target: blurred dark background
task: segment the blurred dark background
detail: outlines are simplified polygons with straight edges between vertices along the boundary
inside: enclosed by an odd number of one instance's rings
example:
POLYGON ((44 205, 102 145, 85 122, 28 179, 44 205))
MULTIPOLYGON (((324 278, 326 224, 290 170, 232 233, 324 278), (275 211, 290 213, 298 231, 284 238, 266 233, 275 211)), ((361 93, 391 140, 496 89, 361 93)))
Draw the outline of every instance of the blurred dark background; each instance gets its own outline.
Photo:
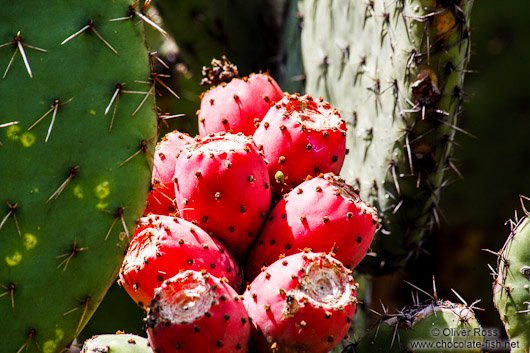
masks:
MULTIPOLYGON (((517 8, 501 1, 484 0, 474 2, 471 20, 472 52, 470 70, 465 79, 464 89, 468 98, 461 121, 461 127, 478 138, 459 133, 456 139, 455 160, 464 179, 454 178, 454 182, 442 190, 440 206, 444 214, 440 228, 436 229, 425 245, 426 252, 402 270, 390 275, 374 278, 371 305, 376 310, 380 309, 379 298, 392 311, 412 303, 411 288, 402 281, 406 280, 431 293, 435 277, 438 297, 458 302, 459 298, 453 293, 452 288, 469 304, 480 299, 478 306, 485 310, 475 312, 483 327, 503 329, 492 303, 492 277, 488 264, 496 268, 496 257, 483 249, 499 251, 511 229, 504 223, 517 212, 522 215, 519 194, 530 196, 530 145, 528 135, 530 131, 530 95, 526 80, 530 80, 530 66, 526 60, 530 55, 530 37, 527 33, 530 1, 517 1, 517 8)), ((170 73, 174 78, 161 78, 182 96, 179 100, 169 95, 160 102, 162 110, 175 114, 185 112, 188 116, 168 123, 167 130, 176 126, 185 131, 194 131, 195 110, 199 108, 199 97, 195 94, 200 77, 181 62, 177 49, 165 46, 159 55, 172 65, 170 71, 160 67, 161 72, 170 73)), ((119 287, 115 285, 80 337, 85 338, 93 334, 121 330, 142 334, 142 313, 119 287)), ((160 92, 166 95, 162 87, 160 92)))

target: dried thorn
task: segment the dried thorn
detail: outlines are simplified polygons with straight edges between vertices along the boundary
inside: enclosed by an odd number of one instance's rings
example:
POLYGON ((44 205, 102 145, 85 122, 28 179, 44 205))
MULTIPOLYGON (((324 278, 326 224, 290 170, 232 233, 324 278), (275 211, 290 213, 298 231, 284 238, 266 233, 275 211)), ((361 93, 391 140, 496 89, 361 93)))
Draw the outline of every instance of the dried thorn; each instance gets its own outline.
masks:
POLYGON ((106 241, 116 223, 119 220, 121 220, 123 227, 127 237, 127 239, 130 239, 129 232, 125 222, 124 216, 123 214, 126 207, 118 207, 116 211, 111 211, 105 210, 105 212, 111 213, 115 213, 116 217, 110 227, 105 237, 106 241))
POLYGON ((163 37, 167 40, 169 39, 167 32, 164 30, 150 19, 145 15, 140 12, 137 11, 133 12, 145 22, 151 26, 156 30, 161 33, 163 37))
POLYGON ((408 281, 404 280, 404 282, 412 287, 428 296, 430 298, 434 300, 435 298, 435 297, 424 290, 420 288, 408 281))
POLYGON ((20 123, 19 121, 14 121, 12 122, 7 123, 3 124, 0 124, 0 128, 3 128, 8 127, 14 125, 16 125, 20 123))
POLYGON ((459 295, 452 287, 451 290, 458 298, 467 308, 468 304, 462 297, 461 295, 460 297, 460 293, 459 295))
POLYGON ((93 26, 91 28, 93 32, 108 48, 114 53, 118 56, 120 56, 120 55, 117 51, 117 50, 113 48, 111 44, 105 40, 93 26))
POLYGON ((396 214, 401 207, 403 205, 404 201, 402 198, 394 208, 392 211, 392 214, 396 214))
POLYGON ((159 115, 159 118, 163 120, 167 120, 171 119, 185 116, 187 114, 178 114, 168 115, 162 114, 164 115, 159 115))
POLYGON ((64 265, 64 267, 62 271, 64 273, 66 270, 72 258, 76 256, 78 252, 83 251, 88 249, 87 247, 79 248, 77 245, 77 240, 75 237, 74 242, 71 251, 68 253, 57 256, 55 257, 57 258, 61 258, 66 257, 57 267, 57 269, 64 265))
POLYGON ((15 283, 12 283, 7 286, 7 287, 1 284, 0 285, 0 286, 6 290, 5 292, 0 294, 0 297, 4 296, 9 294, 11 298, 11 303, 13 314, 16 318, 15 304, 14 299, 14 291, 16 286, 15 283))
POLYGON ((166 77, 168 76, 164 75, 153 73, 152 78, 153 76, 153 80, 159 83, 174 96, 178 99, 180 98, 173 90, 162 81, 159 77, 166 77))
POLYGON ((83 312, 79 321, 76 331, 75 336, 76 336, 80 333, 81 329, 82 322, 83 322, 85 318, 90 305, 91 298, 92 297, 88 296, 83 299, 76 298, 76 300, 80 301, 81 303, 80 305, 64 313, 63 316, 69 315, 71 313, 77 310, 82 306, 84 306, 83 312))
POLYGON ((64 40, 61 44, 62 45, 66 44, 66 43, 88 30, 90 30, 114 53, 118 56, 120 56, 118 52, 114 49, 110 43, 105 40, 101 35, 94 27, 94 22, 93 20, 89 20, 87 24, 82 28, 64 40))
POLYGON ((16 35, 13 41, 0 45, 0 48, 9 45, 16 44, 15 52, 12 57, 4 74, 3 78, 4 80, 16 54, 19 50, 22 57, 27 71, 30 77, 33 78, 33 76, 31 68, 25 52, 24 47, 46 53, 48 52, 47 50, 34 46, 27 44, 22 41, 21 32, 19 31, 16 35))
POLYGON ((451 124, 440 119, 436 118, 433 117, 433 119, 451 128, 468 136, 475 139, 478 139, 478 137, 460 128, 455 125, 451 124))
POLYGON ((17 47, 13 55, 11 58, 5 71, 2 79, 6 79, 5 78, 10 68, 15 57, 19 50, 17 45, 17 47))
POLYGON ((155 51, 151 52, 150 51, 149 55, 160 63, 164 68, 168 70, 170 69, 169 65, 168 65, 160 58, 156 55, 158 53, 155 51))
POLYGON ((6 203, 8 206, 10 210, 2 220, 2 222, 0 222, 0 228, 1 230, 3 226, 7 220, 12 214, 14 219, 18 234, 20 238, 22 237, 21 234, 21 232, 18 221, 16 217, 16 210, 18 206, 18 203, 12 204, 6 201, 6 203))
POLYGON ((530 217, 530 213, 526 210, 523 200, 524 199, 530 201, 530 198, 527 197, 520 194, 519 196, 521 205, 523 211, 527 217, 530 217))
POLYGON ((69 103, 73 100, 74 96, 67 101, 63 103, 58 99, 55 99, 50 109, 42 116, 32 125, 26 130, 29 131, 32 129, 41 121, 47 116, 51 113, 53 112, 52 117, 47 133, 45 140, 45 142, 48 142, 50 136, 52 131, 57 113, 59 107, 65 105, 69 103))
POLYGON ((43 352, 35 339, 36 329, 32 328, 29 332, 26 340, 16 353, 20 353, 23 349, 26 349, 26 351, 33 340, 37 348, 39 352, 43 352))
POLYGON ((143 140, 142 140, 140 144, 140 149, 121 163, 119 164, 118 168, 122 167, 122 166, 128 162, 136 156, 141 153, 145 153, 149 152, 148 143, 147 141, 143 140))
MULTIPOLYGON (((145 97, 144 97, 139 105, 131 115, 132 118, 139 110, 140 110, 143 105, 147 100, 150 95, 153 94, 154 89, 154 85, 153 85, 148 92, 142 92, 145 93, 145 97)), ((129 93, 133 93, 133 92, 126 92, 129 93)))
POLYGON ((46 202, 48 202, 52 200, 53 199, 57 199, 67 185, 71 180, 75 178, 79 171, 79 166, 75 166, 71 168, 70 169, 70 173, 66 180, 62 183, 60 187, 52 194, 46 202))
POLYGON ((456 173, 461 180, 464 180, 464 178, 463 176, 458 169, 454 163, 453 163, 451 158, 448 158, 447 163, 452 170, 456 173))
POLYGON ((481 249, 481 250, 492 254, 498 257, 502 254, 500 252, 496 252, 489 249, 481 249))

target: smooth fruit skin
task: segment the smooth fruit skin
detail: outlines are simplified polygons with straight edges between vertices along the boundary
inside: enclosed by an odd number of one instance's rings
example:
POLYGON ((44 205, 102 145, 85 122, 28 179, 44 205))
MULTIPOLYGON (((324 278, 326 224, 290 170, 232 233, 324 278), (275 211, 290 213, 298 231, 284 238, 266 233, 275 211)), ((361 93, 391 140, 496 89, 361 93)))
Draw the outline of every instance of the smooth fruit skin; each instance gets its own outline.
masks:
POLYGON ((377 210, 361 200, 357 191, 334 174, 328 173, 306 181, 299 185, 276 204, 265 223, 258 239, 251 251, 246 264, 245 272, 247 279, 251 279, 258 275, 262 266, 269 265, 278 259, 280 255, 290 255, 300 251, 300 249, 310 248, 317 252, 333 252, 335 257, 350 269, 354 269, 366 255, 378 225, 377 210))
POLYGON ((154 157, 151 185, 151 190, 147 199, 146 208, 144 212, 144 217, 150 214, 169 215, 174 214, 177 209, 174 203, 175 196, 173 182, 177 157, 188 143, 193 143, 195 140, 188 135, 175 130, 166 134, 156 146, 154 157))
POLYGON ((269 174, 273 188, 273 192, 280 195, 289 191, 297 185, 303 182, 308 175, 315 176, 321 173, 331 172, 337 174, 341 171, 346 153, 346 125, 340 114, 327 103, 322 100, 315 100, 310 96, 286 95, 283 99, 274 105, 263 119, 253 136, 255 143, 263 153, 268 162, 269 174), (284 174, 281 181, 276 178, 278 171, 284 174))
POLYGON ((197 224, 225 245, 236 258, 244 258, 255 240, 270 207, 271 195, 269 178, 265 162, 251 138, 242 134, 221 133, 210 135, 187 147, 177 160, 175 175, 175 187, 176 201, 181 217, 197 224))
POLYGON ((141 219, 131 242, 120 271, 120 282, 132 299, 145 309, 154 297, 155 289, 161 285, 163 281, 185 270, 206 270, 218 277, 225 277, 232 286, 237 290, 241 289, 243 278, 239 266, 225 247, 216 240, 210 237, 205 231, 189 222, 179 218, 159 215, 152 215, 141 219))
POLYGON ((280 259, 271 265, 251 282, 244 294, 244 301, 252 326, 253 347, 260 353, 272 352, 279 353, 297 352, 310 353, 326 353, 338 344, 346 335, 355 312, 357 287, 349 271, 341 263, 325 253, 302 252, 280 259))
POLYGON ((206 137, 209 133, 226 132, 231 132, 236 133, 241 132, 246 135, 253 135, 257 125, 263 118, 268 111, 271 105, 278 101, 283 97, 283 93, 281 89, 273 78, 267 74, 253 74, 242 79, 234 79, 227 84, 221 84, 209 90, 202 96, 200 110, 198 115, 199 123, 199 133, 201 137, 206 137))
POLYGON ((225 280, 217 278, 205 272, 187 271, 166 280, 161 287, 157 289, 155 297, 149 306, 149 310, 146 321, 148 337, 154 352, 161 353, 174 352, 229 353, 240 352, 244 353, 248 352, 250 337, 250 326, 245 308, 241 299, 232 287, 227 284, 225 280))
POLYGON ((152 350, 146 338, 133 334, 117 333, 115 334, 105 334, 93 336, 92 338, 86 340, 80 353, 152 353, 152 350))

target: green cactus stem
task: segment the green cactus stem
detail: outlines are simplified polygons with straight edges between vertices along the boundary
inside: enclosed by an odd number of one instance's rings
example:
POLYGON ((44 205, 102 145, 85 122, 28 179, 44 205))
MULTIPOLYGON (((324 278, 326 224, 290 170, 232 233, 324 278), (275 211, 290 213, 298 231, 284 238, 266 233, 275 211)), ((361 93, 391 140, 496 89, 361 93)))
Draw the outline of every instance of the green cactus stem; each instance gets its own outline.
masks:
POLYGON ((498 311, 512 345, 512 353, 521 353, 530 351, 530 254, 528 250, 530 242, 530 218, 527 213, 523 218, 510 222, 512 229, 510 235, 502 248, 498 254, 496 277, 493 288, 493 298, 494 304, 498 311))
POLYGON ((137 219, 142 213, 150 182, 151 156, 157 137, 157 119, 154 109, 154 88, 151 78, 149 53, 145 45, 144 30, 135 11, 133 0, 56 1, 48 2, 22 0, 5 3, 0 14, 0 102, 0 181, 0 328, 3 352, 60 352, 70 344, 86 323, 115 279, 132 230, 137 219))
POLYGON ((151 348, 147 339, 143 337, 135 335, 122 333, 115 334, 108 334, 98 335, 86 340, 80 353, 154 353, 151 348))
MULTIPOLYGON (((410 257, 417 253, 426 234, 439 220, 438 202, 441 188, 447 183, 446 171, 452 169, 459 174, 451 158, 456 132, 463 132, 458 126, 464 96, 462 86, 470 55, 470 34, 469 25, 472 0, 439 1, 433 0, 374 0, 366 1, 344 0, 298 0, 298 7, 289 18, 292 24, 285 27, 293 29, 292 21, 298 22, 301 29, 301 52, 305 74, 305 92, 317 97, 321 96, 338 108, 342 116, 348 123, 348 155, 341 173, 348 182, 358 186, 362 197, 380 210, 382 222, 372 246, 372 256, 367 256, 360 269, 372 273, 384 273, 403 266, 410 257)), ((289 57, 299 61, 297 45, 287 48, 287 68, 292 67, 289 57)))
POLYGON ((470 353, 481 353, 485 334, 475 317, 471 307, 440 300, 430 300, 403 309, 396 314, 381 314, 381 318, 377 323, 358 343, 353 350, 357 353, 387 353, 410 352, 434 352, 439 353, 464 351, 470 353))

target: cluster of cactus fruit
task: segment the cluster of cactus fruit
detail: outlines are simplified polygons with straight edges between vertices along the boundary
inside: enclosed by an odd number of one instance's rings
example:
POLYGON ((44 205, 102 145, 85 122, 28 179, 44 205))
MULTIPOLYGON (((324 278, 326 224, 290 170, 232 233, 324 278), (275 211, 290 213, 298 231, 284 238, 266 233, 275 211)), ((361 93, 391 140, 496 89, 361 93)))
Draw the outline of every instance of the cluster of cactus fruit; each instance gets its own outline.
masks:
POLYGON ((213 67, 204 71, 209 82, 219 83, 202 95, 201 109, 198 115, 201 136, 192 138, 178 131, 169 132, 156 147, 151 190, 143 217, 138 224, 119 274, 121 284, 137 304, 147 311, 146 324, 150 345, 155 352, 189 351, 246 352, 251 348, 260 352, 328 352, 346 336, 355 312, 357 286, 351 274, 367 252, 378 225, 377 211, 360 198, 357 191, 338 176, 346 154, 346 127, 338 112, 322 99, 283 93, 273 78, 266 74, 256 74, 239 79, 232 74, 238 71, 225 60, 212 62, 213 67))

